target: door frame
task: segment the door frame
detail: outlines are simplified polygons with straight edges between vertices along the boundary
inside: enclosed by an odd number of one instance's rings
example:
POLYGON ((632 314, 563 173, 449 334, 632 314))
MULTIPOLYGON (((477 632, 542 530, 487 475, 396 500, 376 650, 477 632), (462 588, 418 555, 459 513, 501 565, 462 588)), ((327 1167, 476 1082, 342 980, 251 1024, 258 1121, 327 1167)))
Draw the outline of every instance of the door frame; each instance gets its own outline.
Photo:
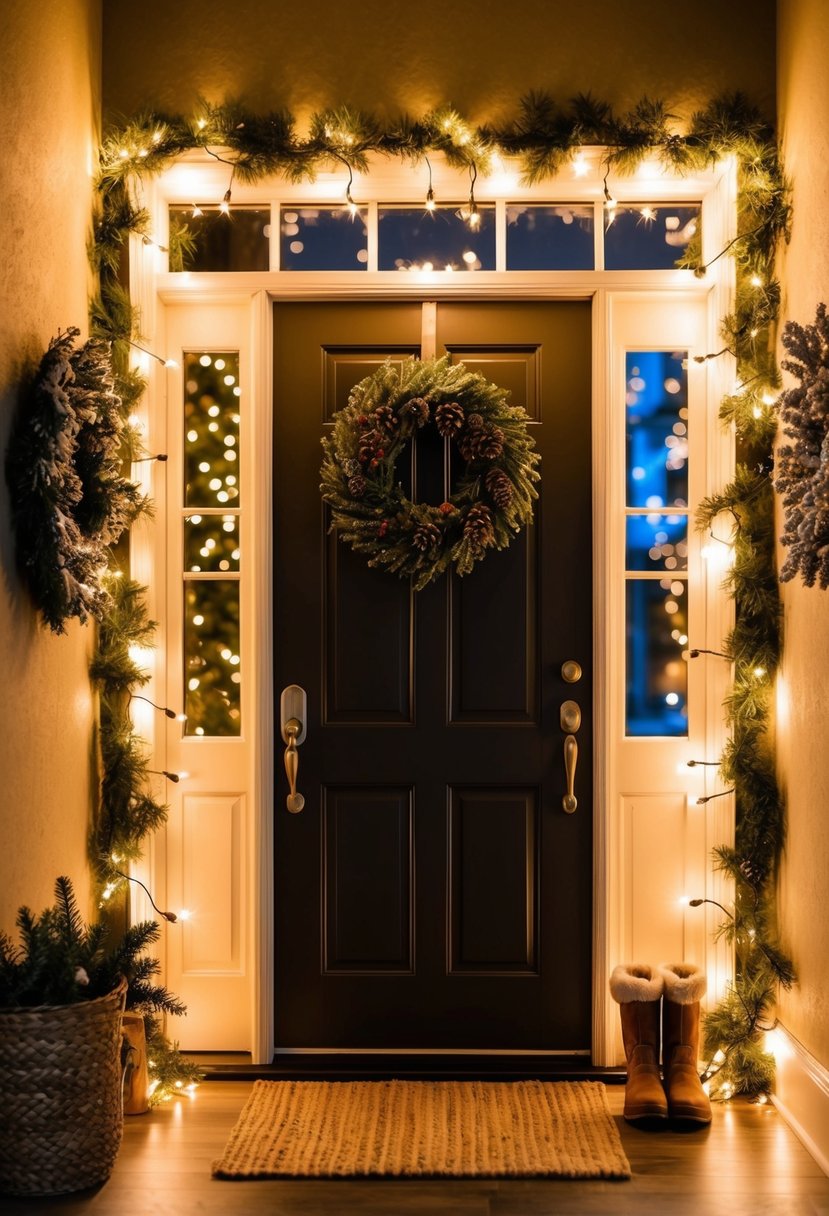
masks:
MULTIPOLYGON (((298 272, 169 274, 156 246, 131 239, 130 286, 150 348, 165 350, 183 332, 194 332, 207 315, 231 314, 246 355, 252 403, 248 466, 255 519, 271 519, 273 304, 280 301, 447 300, 527 301, 591 300, 593 328, 592 387, 594 563, 593 576, 594 747, 593 982, 592 1053, 596 1065, 615 1064, 619 1054, 618 1017, 606 990, 610 966, 625 959, 635 940, 631 894, 631 853, 618 758, 621 673, 612 667, 609 640, 621 628, 617 571, 608 557, 616 536, 613 515, 618 478, 617 443, 614 426, 618 414, 620 336, 626 314, 664 304, 687 305, 704 319, 704 349, 716 350, 720 319, 729 309, 733 293, 733 266, 721 258, 702 281, 687 272, 481 272, 448 276, 362 272, 342 272, 332 276, 298 272)), ((231 973, 244 976, 248 1045, 254 1063, 270 1062, 273 1051, 273 840, 275 732, 273 703, 272 562, 267 526, 253 534, 250 626, 256 657, 248 690, 254 725, 244 763, 245 802, 242 814, 239 871, 233 897, 240 926, 239 966, 218 965, 212 976, 215 992, 231 973)), ((132 574, 150 588, 150 615, 162 621, 155 658, 147 663, 156 686, 175 705, 175 654, 167 649, 166 621, 176 597, 169 537, 165 528, 167 463, 144 462, 133 472, 156 502, 158 524, 133 531, 132 574)), ((733 162, 726 161, 700 178, 659 181, 660 198, 703 198, 704 257, 712 257, 735 235, 736 173, 733 162)), ((218 793, 216 771, 171 792, 168 829, 156 835, 136 872, 175 907, 180 885, 183 799, 197 791, 218 793)), ((181 377, 148 363, 149 390, 138 412, 150 452, 168 447, 176 426, 181 377)), ((193 199, 193 178, 181 174, 198 160, 191 154, 147 186, 144 201, 163 242, 167 203, 193 199)), ((721 707, 727 675, 711 666, 699 674, 705 754, 718 756, 726 737, 721 707)), ((707 923, 701 915, 684 938, 701 957, 709 973, 709 991, 718 995, 731 973, 730 951, 705 931, 707 923)), ((262 183, 239 190, 239 202, 304 197, 339 199, 340 175, 323 175, 313 188, 262 183)), ((162 954, 167 983, 190 1003, 212 989, 209 982, 192 988, 181 941, 167 925, 162 954)), ((731 799, 721 798, 708 805, 694 831, 694 848, 705 855, 734 831, 731 799)), ((705 441, 705 492, 722 485, 733 465, 733 443, 711 422, 705 441)), ((731 607, 709 575, 703 589, 707 646, 727 633, 731 607)), ((716 418, 718 402, 734 381, 733 362, 726 357, 704 365, 706 418, 716 418)), ((377 198, 411 197, 411 171, 383 165, 367 177, 377 198)), ((180 745, 168 726, 153 721, 144 732, 164 768, 177 767, 180 745)), ((571 201, 594 196, 596 181, 521 189, 527 200, 548 201, 557 192, 571 201)), ((200 190, 217 189, 222 183, 213 163, 196 163, 200 190)), ((706 898, 728 898, 721 876, 706 873, 701 880, 706 898)), ((634 199, 644 188, 633 181, 626 196, 634 199)), ((137 919, 151 913, 136 902, 137 919)))

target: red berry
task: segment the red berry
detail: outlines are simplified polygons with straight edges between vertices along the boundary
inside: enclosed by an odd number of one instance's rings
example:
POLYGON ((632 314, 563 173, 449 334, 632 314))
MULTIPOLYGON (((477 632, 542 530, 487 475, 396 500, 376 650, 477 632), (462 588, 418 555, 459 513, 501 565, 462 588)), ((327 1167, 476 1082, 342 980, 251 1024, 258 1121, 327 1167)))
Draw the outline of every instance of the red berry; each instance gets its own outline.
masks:
POLYGON ((450 502, 446 501, 440 505, 438 509, 443 515, 447 515, 453 512, 456 508, 450 502))

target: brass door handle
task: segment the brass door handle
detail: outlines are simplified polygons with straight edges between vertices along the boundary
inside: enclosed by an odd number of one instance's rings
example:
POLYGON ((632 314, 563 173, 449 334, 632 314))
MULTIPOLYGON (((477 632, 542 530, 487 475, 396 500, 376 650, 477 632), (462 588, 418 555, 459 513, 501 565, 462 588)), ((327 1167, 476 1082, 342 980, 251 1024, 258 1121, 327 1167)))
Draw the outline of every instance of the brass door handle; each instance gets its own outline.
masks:
POLYGON ((305 803, 303 795, 297 792, 298 760, 298 747, 306 737, 307 699, 304 689, 297 685, 289 685, 282 691, 280 703, 280 724, 283 741, 287 744, 284 756, 284 764, 290 790, 286 801, 288 812, 295 814, 303 810, 305 803))
POLYGON ((574 734, 568 734, 564 741, 564 758, 567 787, 567 792, 562 799, 562 807, 566 813, 571 814, 575 812, 578 804, 574 792, 574 787, 578 753, 578 744, 574 734))
POLYGON ((564 743, 564 760, 567 792, 562 799, 562 807, 566 813, 571 814, 575 812, 578 804, 574 792, 575 777, 578 757, 578 745, 575 736, 581 725, 581 712, 580 707, 575 701, 565 700, 560 707, 560 724, 562 731, 566 732, 564 743))
POLYGON ((292 813, 298 813, 304 808, 305 800, 303 796, 296 791, 296 786, 298 771, 298 762, 297 739, 302 730, 302 724, 297 718, 292 718, 285 725, 282 733, 288 737, 288 743, 284 755, 284 762, 290 788, 290 792, 287 798, 287 809, 292 813))

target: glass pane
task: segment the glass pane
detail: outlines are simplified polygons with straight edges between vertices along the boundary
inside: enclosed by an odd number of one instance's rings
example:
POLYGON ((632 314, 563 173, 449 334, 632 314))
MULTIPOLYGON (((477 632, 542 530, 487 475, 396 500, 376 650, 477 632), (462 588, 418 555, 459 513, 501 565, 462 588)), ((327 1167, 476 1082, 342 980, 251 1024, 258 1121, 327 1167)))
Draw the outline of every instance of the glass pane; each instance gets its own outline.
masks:
POLYGON ((312 207, 282 210, 280 228, 280 269, 285 270, 324 270, 341 271, 366 269, 368 259, 366 211, 359 211, 353 217, 347 208, 340 207, 312 207))
POLYGON ((237 517, 232 515, 214 515, 204 516, 196 514, 185 517, 185 569, 189 572, 215 572, 238 571, 240 554, 237 517))
POLYGON ((240 414, 239 352, 185 352, 184 357, 184 419, 185 437, 184 450, 185 506, 205 507, 239 506, 239 476, 238 461, 240 414))
POLYGON ((240 696, 241 689, 239 609, 239 582, 226 580, 189 580, 185 582, 184 671, 186 734, 201 736, 239 736, 241 729, 240 696))
POLYGON ((626 734, 630 736, 687 736, 687 664, 681 653, 688 645, 687 584, 683 579, 628 579, 626 586, 626 734))
POLYGON ((700 203, 650 205, 625 203, 617 205, 613 212, 606 217, 604 239, 605 269, 612 270, 653 269, 672 269, 700 228, 700 203))
POLYGON ((495 207, 482 206, 478 208, 479 225, 475 228, 470 228, 465 207, 437 207, 432 211, 426 211, 422 205, 416 208, 382 207, 378 211, 379 270, 495 270, 495 207))
POLYGON ((170 271, 268 271, 269 264, 270 208, 231 208, 227 214, 221 212, 218 207, 205 205, 196 207, 171 206, 169 210, 170 233, 169 242, 170 271))
POLYGON ((626 569, 630 571, 681 571, 687 569, 687 516, 671 515, 655 514, 628 516, 626 523, 626 569))
POLYGON ((592 207, 567 205, 531 206, 513 204, 506 207, 507 231, 507 270, 592 270, 594 266, 594 213, 592 207))
POLYGON ((687 352, 646 351, 626 353, 627 506, 648 507, 657 511, 667 506, 688 507, 688 419, 687 352))

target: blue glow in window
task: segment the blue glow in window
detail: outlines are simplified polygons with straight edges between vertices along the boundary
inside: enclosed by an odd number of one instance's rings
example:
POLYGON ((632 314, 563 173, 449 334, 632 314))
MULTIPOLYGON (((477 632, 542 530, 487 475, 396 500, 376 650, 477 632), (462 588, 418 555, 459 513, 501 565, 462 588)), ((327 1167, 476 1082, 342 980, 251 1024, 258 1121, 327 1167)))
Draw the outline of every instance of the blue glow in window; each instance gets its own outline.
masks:
POLYGON ((432 211, 426 211, 423 206, 415 207, 381 207, 378 212, 378 268, 382 271, 399 270, 470 271, 495 269, 495 208, 480 205, 477 209, 478 223, 474 228, 470 226, 464 207, 437 207, 432 211))
POLYGON ((507 270, 594 270, 594 214, 592 206, 562 205, 535 206, 511 204, 506 207, 507 233, 507 270))
POLYGON ((318 207, 283 208, 280 219, 280 268, 285 271, 341 271, 366 270, 368 258, 366 212, 360 211, 354 216, 344 207, 318 207))
POLYGON ((662 515, 655 512, 644 515, 629 515, 626 521, 626 570, 631 571, 683 571, 687 569, 687 537, 688 521, 686 515, 662 515))
POLYGON ((626 363, 627 506, 632 507, 648 507, 655 511, 671 506, 688 507, 688 419, 687 352, 627 352, 626 363))
POLYGON ((606 221, 604 238, 605 254, 605 268, 609 270, 672 269, 698 233, 700 221, 700 205, 696 203, 659 205, 618 204, 606 221))
POLYGON ((626 735, 631 736, 684 736, 688 734, 687 709, 687 664, 682 655, 688 644, 687 585, 685 579, 631 579, 626 582, 626 735))

